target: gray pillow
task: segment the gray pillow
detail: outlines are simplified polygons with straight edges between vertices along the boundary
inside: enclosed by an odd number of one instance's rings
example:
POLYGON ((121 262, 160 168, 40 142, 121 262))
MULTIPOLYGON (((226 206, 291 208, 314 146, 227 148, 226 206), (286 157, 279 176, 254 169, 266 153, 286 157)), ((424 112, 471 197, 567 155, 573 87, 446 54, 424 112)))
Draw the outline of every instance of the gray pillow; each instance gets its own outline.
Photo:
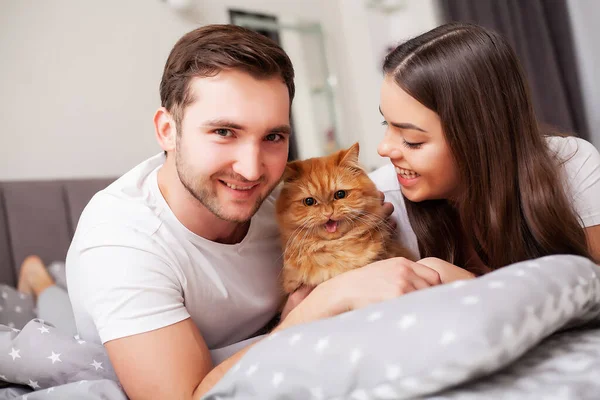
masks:
POLYGON ((27 295, 19 292, 15 289, 7 285, 1 284, 0 287, 0 325, 6 325, 10 328, 18 329, 22 329, 31 319, 35 318, 35 308, 34 301, 31 295, 27 295))
POLYGON ((500 369, 513 361, 556 331, 600 319, 600 268, 588 259, 574 256, 551 256, 508 266, 477 279, 457 282, 420 291, 333 318, 287 329, 256 344, 224 377, 205 398, 210 399, 391 399, 404 399, 434 393, 500 369))

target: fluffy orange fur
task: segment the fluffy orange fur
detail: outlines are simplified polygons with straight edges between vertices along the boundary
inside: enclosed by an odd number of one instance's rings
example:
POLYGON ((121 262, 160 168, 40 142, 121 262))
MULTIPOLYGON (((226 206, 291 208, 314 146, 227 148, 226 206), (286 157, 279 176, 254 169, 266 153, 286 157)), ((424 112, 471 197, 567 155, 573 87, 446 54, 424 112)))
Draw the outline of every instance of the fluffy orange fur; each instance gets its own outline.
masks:
POLYGON ((399 256, 411 258, 410 253, 394 240, 385 216, 378 189, 358 163, 359 146, 357 142, 351 147, 328 156, 287 163, 281 193, 276 203, 276 213, 281 235, 284 263, 281 277, 283 290, 289 294, 302 285, 315 286, 337 275, 382 259, 399 256))

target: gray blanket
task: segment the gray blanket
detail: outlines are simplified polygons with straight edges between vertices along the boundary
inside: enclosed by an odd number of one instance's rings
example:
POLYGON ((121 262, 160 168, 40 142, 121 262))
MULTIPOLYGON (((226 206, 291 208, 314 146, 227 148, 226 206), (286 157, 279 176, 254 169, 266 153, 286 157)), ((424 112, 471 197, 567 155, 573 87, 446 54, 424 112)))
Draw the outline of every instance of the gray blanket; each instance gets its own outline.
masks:
MULTIPOLYGON (((588 260, 571 256, 556 256, 512 265, 475 280, 455 283, 413 293, 394 300, 329 319, 291 328, 256 344, 205 398, 210 399, 397 399, 421 397, 436 399, 547 399, 599 399, 600 386, 600 268, 588 260)), ((32 302, 8 288, 0 288, 0 308, 0 362, 0 381, 7 382, 0 392, 0 399, 24 398, 33 399, 125 399, 103 347, 61 333, 48 322, 33 319, 21 328, 14 322, 16 306, 22 316, 31 313, 32 302), (8 327, 7 311, 10 307, 13 327, 8 327)))

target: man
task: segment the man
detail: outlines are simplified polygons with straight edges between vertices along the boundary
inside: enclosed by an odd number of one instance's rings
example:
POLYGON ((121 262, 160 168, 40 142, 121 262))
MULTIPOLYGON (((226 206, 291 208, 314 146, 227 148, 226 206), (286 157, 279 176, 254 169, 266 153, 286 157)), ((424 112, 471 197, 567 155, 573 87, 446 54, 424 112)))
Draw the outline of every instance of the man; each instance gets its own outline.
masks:
MULTIPOLYGON (((289 58, 273 41, 241 27, 218 25, 202 27, 185 35, 174 46, 165 65, 160 91, 162 105, 154 115, 155 135, 164 152, 141 163, 93 198, 82 214, 67 259, 67 282, 80 337, 104 344, 121 383, 130 398, 201 398, 244 353, 244 348, 215 367, 210 351, 247 340, 274 318, 282 301, 278 281, 281 259, 272 192, 280 180, 286 164, 290 131, 290 108, 294 94, 293 69, 289 58)), ((400 258, 373 264, 330 280, 309 293, 306 289, 291 296, 276 330, 334 315, 439 283, 439 276, 435 271, 400 258)))

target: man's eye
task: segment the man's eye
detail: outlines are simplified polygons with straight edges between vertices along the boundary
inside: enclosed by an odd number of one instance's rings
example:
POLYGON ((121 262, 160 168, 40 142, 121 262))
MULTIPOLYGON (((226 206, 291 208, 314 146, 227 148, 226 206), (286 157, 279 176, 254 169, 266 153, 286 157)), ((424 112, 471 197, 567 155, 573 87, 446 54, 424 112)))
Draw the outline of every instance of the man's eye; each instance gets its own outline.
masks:
POLYGON ((227 129, 216 129, 214 132, 218 135, 223 137, 227 137, 232 136, 232 134, 231 130, 227 129))
POLYGON ((267 141, 276 142, 283 140, 283 136, 279 134, 273 133, 268 135, 265 138, 267 141))

